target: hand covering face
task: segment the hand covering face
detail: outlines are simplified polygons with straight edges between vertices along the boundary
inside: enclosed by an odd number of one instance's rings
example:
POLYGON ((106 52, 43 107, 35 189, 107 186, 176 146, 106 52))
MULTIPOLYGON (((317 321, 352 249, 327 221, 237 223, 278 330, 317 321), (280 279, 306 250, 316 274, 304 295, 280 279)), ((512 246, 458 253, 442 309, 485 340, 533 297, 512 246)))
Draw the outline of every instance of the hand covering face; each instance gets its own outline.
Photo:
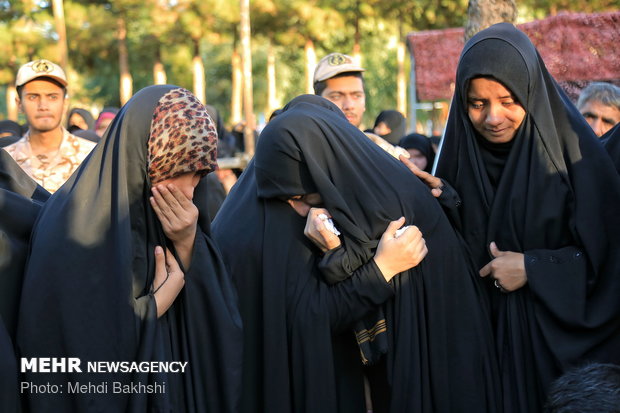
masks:
POLYGON ((168 244, 150 203, 151 178, 162 179, 190 171, 208 171, 214 167, 216 136, 214 127, 204 108, 190 92, 174 86, 152 86, 139 91, 120 111, 98 145, 67 183, 47 203, 35 227, 22 297, 18 334, 19 349, 24 357, 79 357, 85 370, 87 361, 188 361, 188 369, 183 373, 83 373, 26 374, 27 379, 36 383, 99 382, 130 384, 166 383, 166 392, 153 394, 74 394, 57 397, 51 394, 28 394, 28 404, 33 411, 142 411, 226 412, 235 410, 240 389, 241 331, 234 290, 229 280, 217 249, 210 239, 206 208, 201 199, 194 200, 201 216, 190 268, 185 271, 185 286, 165 315, 157 320, 154 297, 150 294, 154 273, 154 247, 168 244))

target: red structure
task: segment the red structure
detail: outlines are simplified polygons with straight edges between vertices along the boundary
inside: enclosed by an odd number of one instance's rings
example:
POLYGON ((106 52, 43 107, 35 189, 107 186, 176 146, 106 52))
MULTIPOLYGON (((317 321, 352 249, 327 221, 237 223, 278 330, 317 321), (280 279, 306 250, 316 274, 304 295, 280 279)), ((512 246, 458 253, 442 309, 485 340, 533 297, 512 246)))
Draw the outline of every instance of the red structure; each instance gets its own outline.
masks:
MULTIPOLYGON (((554 77, 562 86, 571 98, 576 99, 580 90, 592 81, 605 81, 620 85, 620 11, 615 12, 591 14, 563 13, 540 20, 516 25, 528 35, 539 51, 549 70, 554 77)), ((408 45, 412 60, 412 80, 411 89, 416 91, 413 97, 416 101, 428 101, 449 100, 452 96, 458 59, 464 44, 464 28, 459 28, 411 33, 407 36, 408 45)))

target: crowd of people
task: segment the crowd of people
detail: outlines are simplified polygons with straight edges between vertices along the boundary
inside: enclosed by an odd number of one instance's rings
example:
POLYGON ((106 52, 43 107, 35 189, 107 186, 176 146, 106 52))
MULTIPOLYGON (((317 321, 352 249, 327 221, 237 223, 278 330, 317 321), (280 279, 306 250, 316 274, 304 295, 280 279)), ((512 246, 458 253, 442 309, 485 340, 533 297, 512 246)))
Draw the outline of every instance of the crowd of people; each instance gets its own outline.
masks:
POLYGON ((347 55, 333 52, 319 61, 314 73, 314 95, 300 95, 274 113, 258 137, 254 156, 243 172, 217 169, 217 157, 242 150, 214 107, 202 104, 191 92, 173 85, 146 87, 121 108, 106 107, 96 118, 80 107, 66 112, 67 77, 61 67, 45 59, 22 65, 16 77, 19 106, 27 121, 27 129, 9 121, 0 122, 0 339, 0 412, 429 412, 620 412, 620 155, 620 87, 598 81, 585 88, 576 104, 570 101, 547 70, 530 39, 511 24, 501 23, 481 31, 466 43, 459 60, 451 108, 438 151, 429 136, 406 132, 406 118, 396 110, 382 110, 371 129, 361 130, 365 106, 364 68, 347 55), (142 363, 188 362, 183 373, 157 371, 25 370, 23 361, 43 358, 142 363), (163 391, 67 391, 77 383, 158 386, 163 391))

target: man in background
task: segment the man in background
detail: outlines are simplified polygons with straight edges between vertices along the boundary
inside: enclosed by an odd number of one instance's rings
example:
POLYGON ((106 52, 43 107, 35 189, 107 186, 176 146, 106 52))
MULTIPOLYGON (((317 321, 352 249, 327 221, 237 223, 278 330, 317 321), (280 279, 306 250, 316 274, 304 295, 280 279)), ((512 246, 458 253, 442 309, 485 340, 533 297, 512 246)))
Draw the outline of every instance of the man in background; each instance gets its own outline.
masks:
POLYGON ((599 138, 618 123, 620 123, 620 88, 612 84, 603 82, 595 82, 588 85, 581 93, 576 106, 599 138))
POLYGON ((320 60, 315 69, 314 76, 314 86, 315 94, 325 98, 329 100, 341 109, 351 124, 360 128, 365 110, 365 98, 364 83, 362 73, 366 70, 355 63, 352 57, 341 53, 331 53, 320 60))
POLYGON ((29 128, 23 137, 16 142, 4 148, 29 176, 51 193, 55 192, 71 175, 96 144, 71 134, 62 126, 61 122, 66 109, 66 96, 67 78, 61 67, 47 60, 42 59, 27 63, 19 69, 16 79, 17 96, 16 101, 21 112, 25 115, 29 128))

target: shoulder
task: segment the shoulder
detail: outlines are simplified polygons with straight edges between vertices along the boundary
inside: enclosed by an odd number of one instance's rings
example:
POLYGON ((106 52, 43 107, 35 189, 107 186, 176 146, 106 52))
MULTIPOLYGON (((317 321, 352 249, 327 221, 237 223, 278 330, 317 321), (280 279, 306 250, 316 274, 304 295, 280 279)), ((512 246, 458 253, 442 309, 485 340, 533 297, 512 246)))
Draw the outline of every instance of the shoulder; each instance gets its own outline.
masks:
POLYGON ((27 145, 27 140, 25 135, 15 142, 4 147, 2 148, 6 151, 13 157, 15 157, 14 155, 23 151, 23 150, 27 145))
POLYGON ((96 143, 84 138, 75 135, 67 132, 66 139, 67 141, 71 143, 72 146, 79 146, 81 150, 83 148, 89 150, 95 147, 96 143))

